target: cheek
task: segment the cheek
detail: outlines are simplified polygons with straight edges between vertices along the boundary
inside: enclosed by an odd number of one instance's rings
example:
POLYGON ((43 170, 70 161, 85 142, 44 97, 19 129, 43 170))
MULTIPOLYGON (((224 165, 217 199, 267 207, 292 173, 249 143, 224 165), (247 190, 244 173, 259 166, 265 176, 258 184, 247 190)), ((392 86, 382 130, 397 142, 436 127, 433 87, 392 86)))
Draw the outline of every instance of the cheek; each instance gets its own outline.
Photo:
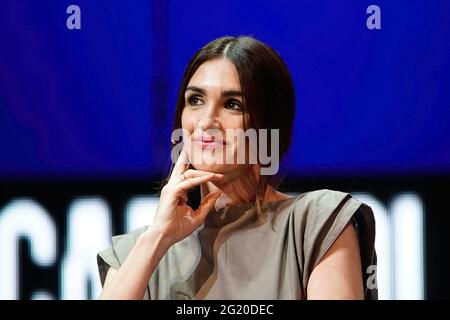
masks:
POLYGON ((240 118, 236 117, 233 119, 228 119, 228 121, 224 121, 223 124, 224 129, 226 129, 230 130, 230 135, 226 137, 232 139, 227 139, 227 140, 232 142, 235 147, 236 145, 237 140, 235 138, 236 132, 240 132, 242 129, 244 132, 243 120, 240 118))
POLYGON ((183 143, 188 155, 189 159, 193 158, 191 156, 193 152, 192 147, 193 149, 193 145, 191 143, 191 136, 193 133, 195 129, 195 120, 193 116, 188 110, 184 109, 181 118, 181 124, 183 131, 183 143))
POLYGON ((230 116, 232 117, 225 117, 221 119, 221 125, 223 129, 237 130, 238 129, 244 129, 244 122, 242 118, 243 117, 234 116, 230 116))
POLYGON ((185 109, 182 114, 181 119, 181 125, 183 129, 187 131, 191 134, 194 130, 195 118, 185 109))

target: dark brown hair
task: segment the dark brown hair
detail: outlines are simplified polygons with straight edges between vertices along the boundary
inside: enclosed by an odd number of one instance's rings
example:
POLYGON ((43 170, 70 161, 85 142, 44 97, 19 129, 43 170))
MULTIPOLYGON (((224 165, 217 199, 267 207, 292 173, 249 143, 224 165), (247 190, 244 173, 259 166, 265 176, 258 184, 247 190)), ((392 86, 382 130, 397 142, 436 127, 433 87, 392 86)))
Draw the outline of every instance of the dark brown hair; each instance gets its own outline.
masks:
MULTIPOLYGON (((294 87, 287 66, 278 53, 267 45, 250 36, 241 36, 237 37, 225 36, 212 41, 197 51, 190 61, 184 73, 178 95, 174 119, 173 130, 181 128, 181 118, 185 103, 185 90, 190 80, 200 65, 207 61, 217 59, 227 59, 233 63, 238 73, 243 97, 244 117, 244 130, 249 128, 260 129, 279 129, 279 155, 280 161, 288 150, 291 142, 295 105, 294 87)), ((261 216, 261 206, 264 196, 269 185, 276 188, 281 181, 275 176, 261 176, 257 187, 255 203, 257 207, 258 216, 261 216)), ((266 150, 271 150, 269 143, 266 150)))

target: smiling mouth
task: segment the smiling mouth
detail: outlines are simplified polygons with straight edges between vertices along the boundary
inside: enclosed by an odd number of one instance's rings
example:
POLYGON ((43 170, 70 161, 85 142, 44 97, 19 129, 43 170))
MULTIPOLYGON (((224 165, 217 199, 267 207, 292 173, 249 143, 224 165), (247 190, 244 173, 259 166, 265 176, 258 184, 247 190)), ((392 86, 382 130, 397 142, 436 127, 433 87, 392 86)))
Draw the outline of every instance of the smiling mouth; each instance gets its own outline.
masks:
POLYGON ((210 147, 217 147, 222 146, 227 144, 224 141, 220 140, 215 140, 212 136, 211 138, 207 137, 197 137, 199 138, 194 138, 193 141, 194 144, 203 148, 210 147))
POLYGON ((212 135, 204 133, 202 134, 194 134, 193 139, 193 140, 197 141, 210 142, 214 142, 223 144, 224 141, 220 138, 215 135, 212 135))

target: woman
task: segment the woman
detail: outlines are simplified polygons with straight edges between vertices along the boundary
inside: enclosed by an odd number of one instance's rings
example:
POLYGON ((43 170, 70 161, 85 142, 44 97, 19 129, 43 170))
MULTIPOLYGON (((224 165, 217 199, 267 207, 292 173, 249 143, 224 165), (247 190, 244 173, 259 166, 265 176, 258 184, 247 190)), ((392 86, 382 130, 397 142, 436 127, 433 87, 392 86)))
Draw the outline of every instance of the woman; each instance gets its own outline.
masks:
POLYGON ((113 237, 113 246, 99 253, 98 261, 103 290, 100 298, 107 299, 370 299, 378 298, 376 287, 369 285, 375 275, 366 273, 377 263, 374 248, 375 228, 373 214, 369 206, 353 198, 350 194, 326 189, 308 192, 292 197, 277 191, 274 176, 260 174, 269 165, 261 160, 261 149, 272 150, 275 143, 281 160, 290 144, 294 115, 294 91, 291 78, 284 62, 276 52, 261 42, 251 37, 223 37, 208 44, 195 54, 186 69, 179 92, 175 114, 174 130, 183 129, 179 141, 174 141, 174 148, 183 147, 162 190, 154 222, 124 235, 113 237), (278 141, 264 141, 255 148, 230 133, 248 129, 278 129, 278 141), (201 201, 196 205, 193 190, 197 190, 201 201), (244 150, 244 162, 237 161, 241 150, 244 150), (249 161, 254 153, 258 154, 256 163, 249 161), (201 154, 200 161, 193 161, 197 152, 201 154))

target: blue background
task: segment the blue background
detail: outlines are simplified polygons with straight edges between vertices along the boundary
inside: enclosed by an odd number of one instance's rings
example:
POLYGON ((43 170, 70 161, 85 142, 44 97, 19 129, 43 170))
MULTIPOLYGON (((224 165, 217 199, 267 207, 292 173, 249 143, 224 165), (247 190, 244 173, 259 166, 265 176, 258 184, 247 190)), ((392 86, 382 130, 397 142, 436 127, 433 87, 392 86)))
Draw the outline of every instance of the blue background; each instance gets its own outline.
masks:
POLYGON ((37 1, 9 0, 0 4, 0 178, 23 177, 158 177, 169 162, 170 135, 176 95, 183 71, 189 59, 197 49, 213 39, 225 35, 252 35, 274 47, 287 62, 295 82, 297 100, 293 145, 286 164, 291 176, 359 176, 409 174, 450 173, 450 67, 449 56, 450 34, 450 1, 223 1, 212 4, 208 1, 115 1, 61 1, 43 0, 37 1), (381 30, 368 30, 366 9, 371 3, 381 6, 381 30), (81 30, 68 30, 66 9, 71 3, 81 7, 81 30))

